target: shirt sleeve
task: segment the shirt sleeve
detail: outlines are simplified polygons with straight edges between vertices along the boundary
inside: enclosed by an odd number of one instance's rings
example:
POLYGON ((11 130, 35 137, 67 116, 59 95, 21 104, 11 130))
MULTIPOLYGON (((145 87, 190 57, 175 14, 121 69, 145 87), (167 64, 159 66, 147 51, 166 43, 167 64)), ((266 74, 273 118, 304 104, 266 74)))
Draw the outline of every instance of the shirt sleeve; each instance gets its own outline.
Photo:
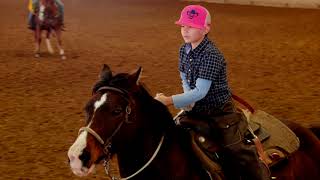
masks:
POLYGON ((221 71, 225 65, 224 57, 221 54, 209 53, 204 56, 203 61, 200 66, 199 70, 199 74, 198 78, 200 78, 215 81, 219 75, 221 71))
POLYGON ((180 72, 180 75, 182 82, 183 91, 186 92, 190 91, 191 89, 188 83, 186 78, 186 74, 182 72, 180 72))
POLYGON ((206 96, 211 86, 212 82, 213 81, 209 80, 198 78, 196 81, 196 87, 193 89, 189 91, 185 92, 181 94, 173 95, 172 97, 174 106, 177 108, 182 108, 194 103, 200 100, 206 96))

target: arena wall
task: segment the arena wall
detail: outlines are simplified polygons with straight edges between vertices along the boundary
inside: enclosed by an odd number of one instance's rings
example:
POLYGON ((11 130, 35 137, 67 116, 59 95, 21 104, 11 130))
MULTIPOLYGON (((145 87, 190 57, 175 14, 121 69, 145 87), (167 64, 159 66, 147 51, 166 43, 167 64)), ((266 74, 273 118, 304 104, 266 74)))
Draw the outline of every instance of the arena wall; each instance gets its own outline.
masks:
POLYGON ((307 8, 320 9, 320 0, 194 0, 192 1, 203 2, 223 3, 226 4, 236 4, 249 5, 264 6, 281 7, 300 8, 307 8))

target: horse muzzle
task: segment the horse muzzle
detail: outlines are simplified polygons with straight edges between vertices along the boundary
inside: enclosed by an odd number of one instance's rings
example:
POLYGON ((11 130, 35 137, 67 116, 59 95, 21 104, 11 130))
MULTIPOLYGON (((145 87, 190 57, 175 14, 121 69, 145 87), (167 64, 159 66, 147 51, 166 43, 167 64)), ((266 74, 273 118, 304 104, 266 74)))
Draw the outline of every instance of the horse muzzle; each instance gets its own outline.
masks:
POLYGON ((78 176, 83 177, 83 176, 87 176, 91 173, 92 173, 95 167, 95 164, 93 164, 88 168, 84 166, 83 165, 81 160, 77 158, 72 159, 71 157, 70 160, 70 167, 73 173, 78 176))

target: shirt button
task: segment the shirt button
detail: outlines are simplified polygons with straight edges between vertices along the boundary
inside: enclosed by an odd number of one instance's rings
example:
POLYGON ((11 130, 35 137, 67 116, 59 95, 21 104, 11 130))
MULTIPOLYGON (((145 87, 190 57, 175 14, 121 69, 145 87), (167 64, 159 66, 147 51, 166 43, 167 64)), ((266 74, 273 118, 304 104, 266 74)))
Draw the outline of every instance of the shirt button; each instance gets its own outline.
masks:
POLYGON ((191 69, 187 70, 190 72, 191 72, 191 69))
POLYGON ((193 59, 190 59, 190 63, 192 60, 193 59))

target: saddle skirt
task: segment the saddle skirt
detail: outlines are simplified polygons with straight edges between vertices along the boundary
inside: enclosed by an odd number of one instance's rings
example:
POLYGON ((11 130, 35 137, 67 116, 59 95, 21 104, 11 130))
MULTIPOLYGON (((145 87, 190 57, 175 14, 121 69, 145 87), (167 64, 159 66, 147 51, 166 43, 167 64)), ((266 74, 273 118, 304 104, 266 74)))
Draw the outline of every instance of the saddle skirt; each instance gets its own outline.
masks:
MULTIPOLYGON (((298 137, 283 123, 279 120, 273 116, 263 111, 259 110, 252 114, 244 109, 243 111, 247 118, 249 126, 262 143, 263 148, 265 157, 267 158, 268 166, 271 167, 288 158, 288 156, 298 150, 300 143, 298 137)), ((219 164, 219 149, 216 143, 210 140, 207 133, 209 127, 202 122, 183 122, 182 120, 181 124, 184 125, 185 123, 189 125, 196 126, 196 130, 190 130, 192 148, 198 158, 199 158, 203 165, 213 178, 214 179, 222 179, 224 178, 222 170, 219 164), (201 130, 204 130, 204 133, 201 133, 201 130)), ((252 139, 250 137, 251 134, 248 130, 248 135, 245 139, 245 143, 250 144, 254 144, 252 139)))
MULTIPOLYGON (((270 134, 270 138, 262 140, 263 147, 266 155, 272 161, 269 166, 273 166, 282 160, 287 158, 291 154, 298 150, 299 146, 300 146, 300 142, 298 138, 291 129, 290 129, 283 123, 279 120, 273 116, 261 110, 257 110, 254 114, 248 114, 248 112, 244 112, 246 115, 248 121, 255 123, 260 124, 262 128, 270 134)), ((256 132, 259 133, 259 130, 256 132)))

